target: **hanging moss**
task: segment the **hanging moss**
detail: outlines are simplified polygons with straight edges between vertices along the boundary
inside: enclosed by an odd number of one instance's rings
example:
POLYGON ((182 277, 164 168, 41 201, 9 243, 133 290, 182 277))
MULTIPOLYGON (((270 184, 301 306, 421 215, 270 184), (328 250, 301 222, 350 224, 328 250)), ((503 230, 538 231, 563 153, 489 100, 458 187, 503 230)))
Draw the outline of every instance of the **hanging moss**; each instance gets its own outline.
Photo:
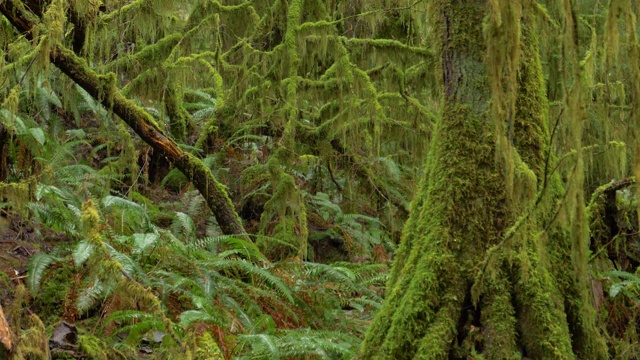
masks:
POLYGON ((263 212, 260 219, 260 232, 279 241, 276 244, 270 238, 259 238, 258 244, 265 255, 273 259, 283 259, 293 257, 302 260, 306 258, 307 254, 308 231, 307 227, 306 208, 300 192, 295 183, 293 176, 284 172, 278 157, 274 156, 267 162, 267 167, 271 176, 271 184, 273 191, 271 198, 265 203, 263 212))
POLYGON ((16 183, 6 183, 0 182, 0 197, 3 197, 7 202, 13 206, 15 211, 19 213, 26 214, 28 210, 27 207, 28 203, 34 199, 34 194, 36 190, 37 184, 36 178, 32 177, 16 183))
POLYGON ((179 141, 184 141, 187 131, 190 115, 184 108, 182 105, 182 94, 181 87, 173 82, 167 85, 165 96, 165 105, 170 121, 170 126, 169 126, 172 136, 179 141))
MULTIPOLYGON (((455 17, 456 23, 445 22, 447 29, 441 51, 443 76, 444 106, 441 118, 437 121, 423 181, 412 209, 387 287, 387 301, 368 332, 363 349, 364 357, 373 359, 434 358, 477 356, 499 359, 528 357, 566 359, 590 357, 607 358, 606 349, 595 325, 594 311, 587 296, 584 249, 582 231, 549 218, 564 194, 557 175, 548 172, 546 103, 532 20, 506 5, 491 8, 493 26, 504 26, 505 16, 515 16, 508 28, 523 35, 509 50, 488 47, 500 59, 515 51, 506 74, 488 72, 482 44, 496 42, 495 38, 479 35, 485 8, 474 3, 453 3, 442 1, 431 5, 437 21, 455 17), (514 97, 503 93, 503 89, 516 89, 514 97), (574 271, 566 271, 568 264, 574 271)), ((560 209, 570 217, 575 203, 561 202, 560 209)))

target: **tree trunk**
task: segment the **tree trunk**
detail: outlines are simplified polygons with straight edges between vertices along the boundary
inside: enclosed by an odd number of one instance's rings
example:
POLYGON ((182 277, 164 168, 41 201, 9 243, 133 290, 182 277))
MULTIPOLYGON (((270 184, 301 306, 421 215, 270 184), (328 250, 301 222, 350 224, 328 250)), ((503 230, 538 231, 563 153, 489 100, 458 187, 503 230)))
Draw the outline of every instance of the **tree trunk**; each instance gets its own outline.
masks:
MULTIPOLYGON (((224 234, 245 234, 243 226, 223 185, 217 181, 211 172, 200 159, 188 153, 183 152, 174 141, 166 136, 159 128, 151 116, 132 101, 124 97, 115 85, 115 79, 113 74, 101 75, 96 74, 82 59, 71 50, 61 45, 57 45, 50 53, 51 62, 109 110, 110 109, 124 121, 148 144, 156 151, 160 152, 176 165, 195 186, 205 199, 224 234)), ((0 2, 0 11, 12 24, 19 31, 29 37, 33 36, 30 32, 33 26, 28 19, 33 18, 33 14, 25 13, 13 6, 11 2, 0 2)))
POLYGON ((444 105, 433 136, 420 189, 414 200, 387 287, 385 304, 369 329, 363 347, 363 359, 470 359, 480 355, 486 359, 573 359, 578 358, 607 359, 606 347, 595 326, 595 318, 586 281, 585 237, 558 221, 558 207, 565 193, 558 176, 549 174, 547 107, 535 34, 532 1, 497 2, 470 0, 436 0, 429 5, 431 24, 436 28, 434 41, 438 43, 444 105), (514 56, 505 40, 510 41, 520 56, 514 56), (514 59, 515 67, 510 67, 507 58, 514 59), (515 33, 503 34, 511 28, 515 33))
POLYGON ((6 182, 8 175, 8 165, 7 160, 9 157, 8 150, 9 152, 9 134, 7 130, 4 125, 0 124, 0 182, 6 182))

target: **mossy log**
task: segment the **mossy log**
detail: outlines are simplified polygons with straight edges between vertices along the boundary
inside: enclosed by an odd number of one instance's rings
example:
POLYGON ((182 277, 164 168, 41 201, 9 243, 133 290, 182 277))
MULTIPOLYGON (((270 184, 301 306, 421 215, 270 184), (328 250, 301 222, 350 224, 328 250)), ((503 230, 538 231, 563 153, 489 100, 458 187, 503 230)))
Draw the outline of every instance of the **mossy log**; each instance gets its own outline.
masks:
POLYGON ((470 0, 438 0, 430 2, 431 25, 437 29, 433 40, 439 43, 440 65, 437 69, 443 94, 442 114, 437 121, 419 191, 415 197, 387 286, 386 301, 369 329, 363 345, 362 358, 367 359, 569 359, 607 359, 607 349, 595 323, 595 311, 590 301, 585 251, 587 240, 579 223, 581 210, 565 199, 575 194, 564 189, 559 176, 546 173, 549 141, 546 98, 530 1, 498 2, 470 0), (557 212, 562 212, 563 220, 558 220, 557 212))
MULTIPOLYGON (((139 135, 141 139, 151 146, 154 150, 164 155, 182 171, 204 197, 224 234, 244 234, 245 230, 223 185, 215 179, 209 168, 198 158, 181 150, 176 143, 159 128, 149 113, 124 96, 115 85, 115 78, 113 74, 99 75, 87 65, 86 61, 71 50, 59 44, 55 44, 50 50, 50 61, 64 73, 108 109, 110 109, 117 115, 139 135)), ((18 8, 10 1, 0 2, 0 11, 19 32, 31 39, 31 31, 34 25, 29 19, 35 19, 34 15, 23 9, 18 8)))

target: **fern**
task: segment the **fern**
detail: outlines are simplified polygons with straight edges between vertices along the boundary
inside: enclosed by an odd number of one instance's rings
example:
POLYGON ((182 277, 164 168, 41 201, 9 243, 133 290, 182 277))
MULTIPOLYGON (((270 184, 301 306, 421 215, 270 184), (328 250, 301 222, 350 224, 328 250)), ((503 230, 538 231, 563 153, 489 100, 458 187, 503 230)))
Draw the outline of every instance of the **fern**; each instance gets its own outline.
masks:
POLYGON ((80 118, 79 114, 83 112, 90 112, 96 115, 105 125, 109 125, 111 123, 109 113, 106 109, 80 86, 78 84, 75 88, 80 97, 83 100, 77 104, 75 108, 76 114, 76 119, 80 118))
POLYGON ((201 266, 219 270, 228 273, 236 273, 240 271, 242 275, 250 277, 254 283, 258 283, 263 282, 269 285, 288 301, 292 304, 294 302, 291 290, 285 285, 283 281, 266 270, 255 265, 243 259, 235 260, 220 259, 215 261, 201 262, 198 264, 201 266))
POLYGON ((159 239, 159 235, 155 233, 136 233, 132 235, 134 245, 133 254, 141 254, 145 252, 149 247, 156 245, 159 239))
POLYGON ((640 275, 622 271, 612 270, 604 274, 614 281, 609 290, 609 294, 612 298, 617 296, 621 293, 637 304, 640 304, 640 275))
POLYGON ((46 204, 31 202, 27 206, 37 217, 41 223, 54 230, 64 232, 72 237, 76 237, 79 235, 77 222, 78 220, 74 213, 62 206, 51 206, 46 204))
POLYGON ((313 358, 326 359, 330 358, 345 359, 349 359, 353 357, 358 347, 359 340, 357 338, 338 332, 304 329, 280 331, 277 335, 257 334, 240 335, 238 338, 248 355, 240 357, 238 359, 276 359, 299 358, 313 358))
POLYGON ((175 188, 182 188, 188 183, 188 179, 179 169, 173 168, 168 172, 166 176, 162 179, 161 184, 163 187, 168 186, 175 188))
POLYGON ((324 281, 339 283, 346 285, 353 284, 356 277, 355 273, 349 269, 344 267, 335 267, 331 265, 326 264, 314 263, 310 263, 308 262, 304 264, 306 270, 306 274, 309 278, 313 278, 317 279, 320 278, 324 281))
POLYGON ((199 322, 206 323, 214 325, 223 326, 225 325, 219 318, 214 316, 209 312, 204 311, 200 310, 190 310, 182 312, 179 316, 180 324, 186 328, 190 327, 193 322, 199 322))
POLYGON ((181 236, 185 238, 189 242, 195 238, 195 224, 192 218, 186 214, 182 212, 177 212, 174 221, 171 226, 173 233, 177 236, 181 236))
POLYGON ((117 213, 122 225, 127 225, 130 229, 146 231, 153 229, 153 225, 145 209, 140 205, 132 201, 116 196, 107 195, 103 198, 101 202, 104 209, 110 211, 120 211, 117 213))
MULTIPOLYGON (((144 206, 118 196, 103 196, 94 208, 99 218, 100 228, 85 229, 80 224, 87 210, 79 205, 83 192, 77 190, 86 183, 99 184, 101 179, 74 177, 74 172, 87 174, 82 166, 76 166, 63 173, 68 179, 58 186, 42 185, 37 189, 37 200, 30 205, 47 226, 65 222, 74 226, 74 237, 84 239, 88 230, 93 241, 82 240, 66 251, 64 259, 45 254, 35 258, 29 275, 35 290, 47 266, 58 259, 72 260, 82 278, 76 305, 81 315, 100 307, 109 314, 102 325, 118 323, 118 332, 127 332, 127 343, 137 343, 148 331, 165 329, 169 326, 178 342, 185 334, 206 324, 225 329, 235 336, 264 335, 272 344, 281 358, 314 357, 347 357, 358 342, 344 334, 302 330, 289 332, 278 330, 279 326, 293 327, 309 321, 324 322, 335 329, 340 327, 344 318, 340 306, 349 306, 362 312, 376 308, 380 298, 366 287, 377 287, 383 267, 354 267, 345 263, 330 265, 303 263, 270 263, 252 241, 234 236, 195 237, 195 221, 189 213, 197 213, 202 205, 202 198, 189 194, 182 199, 186 212, 177 212, 171 230, 156 227, 151 221, 144 206), (128 310, 125 302, 120 309, 110 299, 121 295, 122 291, 140 294, 137 303, 141 310, 128 310), (169 303, 178 316, 175 323, 168 320, 167 307, 169 303)), ((241 356, 267 357, 266 345, 251 346, 242 342, 241 356)), ((352 220, 357 223, 368 219, 353 215, 352 220)), ((268 241, 278 242, 278 240, 264 237, 268 241)))
POLYGON ((63 260, 52 255, 42 252, 40 252, 31 257, 28 263, 27 270, 28 271, 27 284, 32 293, 37 293, 41 281, 45 271, 47 267, 54 263, 62 261, 63 260))
POLYGON ((97 301, 104 298, 111 293, 113 289, 107 289, 104 284, 100 280, 96 278, 89 286, 84 287, 84 288, 79 295, 76 304, 79 314, 85 313, 91 308, 92 308, 97 301))
POLYGON ((384 289, 388 275, 387 266, 379 264, 362 264, 344 263, 327 264, 305 263, 307 282, 324 284, 336 298, 342 307, 353 307, 364 313, 365 309, 362 305, 370 305, 374 308, 379 308, 383 300, 376 289, 384 289))
MULTIPOLYGON (((255 263, 262 263, 266 262, 266 258, 264 256, 259 250, 255 243, 237 237, 232 235, 221 235, 214 237, 209 237, 197 239, 192 245, 193 247, 202 249, 209 248, 214 245, 222 245, 230 252, 227 254, 234 254, 249 260, 255 263)), ((221 257, 225 257, 228 255, 224 255, 221 257)))
POLYGON ((112 313, 105 320, 105 325, 110 323, 125 324, 129 324, 124 326, 118 326, 115 334, 122 333, 127 335, 125 340, 133 342, 141 340, 144 334, 151 330, 165 330, 165 325, 162 321, 158 319, 152 314, 136 310, 120 310, 112 313))
POLYGON ((109 244, 107 243, 103 243, 108 252, 111 257, 121 265, 123 271, 129 276, 138 280, 142 282, 142 284, 146 284, 149 282, 149 278, 138 262, 128 255, 124 253, 118 251, 109 244))
POLYGON ((94 244, 90 243, 86 240, 82 240, 76 245, 75 249, 72 254, 75 266, 80 266, 87 260, 88 260, 91 255, 93 255, 95 248, 94 244))

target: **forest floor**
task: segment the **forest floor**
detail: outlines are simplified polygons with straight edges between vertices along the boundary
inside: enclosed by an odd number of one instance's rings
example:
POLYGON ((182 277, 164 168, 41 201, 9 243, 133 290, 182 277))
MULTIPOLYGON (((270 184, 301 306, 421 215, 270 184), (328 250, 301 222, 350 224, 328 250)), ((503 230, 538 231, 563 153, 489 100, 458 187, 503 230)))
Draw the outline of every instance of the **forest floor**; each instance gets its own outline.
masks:
POLYGON ((0 216, 0 271, 5 272, 13 281, 18 281, 26 278, 27 264, 31 256, 42 251, 48 252, 61 243, 68 240, 65 235, 46 230, 37 231, 31 226, 25 223, 18 216, 0 216))

